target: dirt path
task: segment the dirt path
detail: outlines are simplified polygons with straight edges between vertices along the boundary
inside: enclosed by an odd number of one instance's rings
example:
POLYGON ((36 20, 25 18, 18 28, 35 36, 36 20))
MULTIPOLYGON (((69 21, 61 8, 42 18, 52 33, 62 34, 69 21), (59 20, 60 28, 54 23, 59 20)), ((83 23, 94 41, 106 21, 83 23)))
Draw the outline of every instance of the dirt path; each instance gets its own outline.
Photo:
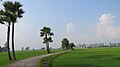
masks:
POLYGON ((18 61, 7 66, 8 67, 36 67, 37 63, 38 62, 40 58, 42 58, 56 54, 58 54, 66 52, 67 51, 62 51, 64 52, 60 52, 48 54, 34 57, 26 59, 19 61, 18 61))

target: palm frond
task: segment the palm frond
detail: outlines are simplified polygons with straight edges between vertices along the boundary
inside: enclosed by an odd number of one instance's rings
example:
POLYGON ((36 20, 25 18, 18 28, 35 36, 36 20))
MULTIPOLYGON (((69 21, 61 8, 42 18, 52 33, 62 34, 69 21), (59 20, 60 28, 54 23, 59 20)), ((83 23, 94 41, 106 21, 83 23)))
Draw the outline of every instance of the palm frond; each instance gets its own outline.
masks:
POLYGON ((23 6, 20 2, 15 1, 14 3, 14 7, 19 8, 23 6))
POLYGON ((5 10, 9 10, 13 9, 13 2, 11 1, 7 1, 3 3, 3 5, 5 9, 5 10))
POLYGON ((43 37, 44 36, 43 32, 40 32, 40 36, 43 37))
POLYGON ((0 24, 6 24, 1 20, 0 20, 0 24))
POLYGON ((50 32, 50 36, 53 36, 55 34, 51 33, 50 32))
POLYGON ((24 13, 23 9, 19 9, 18 12, 18 14, 23 14, 24 13))

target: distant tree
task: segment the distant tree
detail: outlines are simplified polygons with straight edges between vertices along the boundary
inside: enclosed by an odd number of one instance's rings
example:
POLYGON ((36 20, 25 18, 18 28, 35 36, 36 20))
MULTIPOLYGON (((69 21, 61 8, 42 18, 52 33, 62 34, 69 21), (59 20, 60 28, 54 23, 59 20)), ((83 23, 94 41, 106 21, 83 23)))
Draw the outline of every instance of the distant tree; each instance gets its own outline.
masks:
POLYGON ((68 50, 69 48, 69 42, 67 38, 63 38, 62 42, 61 40, 62 44, 63 45, 61 45, 63 50, 68 50))
POLYGON ((8 48, 7 50, 8 46, 8 45, 7 41, 4 45, 6 50, 8 51, 8 48))
POLYGON ((118 44, 119 47, 120 45, 120 43, 116 43, 118 44))
POLYGON ((74 50, 74 48, 72 48, 76 46, 75 45, 74 43, 70 43, 69 46, 70 49, 74 50))
POLYGON ((24 47, 22 47, 22 50, 24 50, 24 47))
POLYGON ((24 49, 29 50, 30 50, 30 47, 27 47, 24 49))
POLYGON ((2 52, 2 49, 0 45, 0 52, 2 52))
POLYGON ((43 50, 46 48, 44 47, 40 48, 43 50))
POLYGON ((49 48, 52 49, 52 47, 49 48))
POLYGON ((110 47, 113 47, 113 45, 110 41, 109 43, 110 47))
POLYGON ((50 53, 49 44, 49 43, 53 42, 52 37, 51 36, 55 35, 52 33, 50 28, 48 27, 42 27, 44 28, 40 30, 40 36, 45 38, 43 38, 43 43, 45 43, 46 44, 47 52, 50 53))
POLYGON ((6 47, 2 47, 2 52, 6 52, 6 50, 7 52, 6 47))

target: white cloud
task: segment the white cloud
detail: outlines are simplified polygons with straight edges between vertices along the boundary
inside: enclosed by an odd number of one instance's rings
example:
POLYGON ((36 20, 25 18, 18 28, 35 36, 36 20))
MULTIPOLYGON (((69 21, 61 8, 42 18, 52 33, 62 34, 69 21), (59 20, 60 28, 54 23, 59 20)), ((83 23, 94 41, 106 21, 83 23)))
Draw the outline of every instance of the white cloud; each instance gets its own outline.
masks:
POLYGON ((99 18, 99 23, 96 24, 97 28, 96 30, 97 32, 97 36, 99 37, 103 37, 101 38, 106 37, 112 39, 120 38, 120 26, 118 27, 117 27, 113 24, 114 22, 114 18, 116 17, 110 14, 104 14, 100 16, 102 17, 99 18))
POLYGON ((74 28, 74 27, 73 23, 67 23, 66 26, 66 28, 67 26, 66 33, 64 34, 69 35, 73 32, 74 28))
POLYGON ((67 23, 66 26, 66 31, 64 37, 66 37, 69 41, 73 42, 73 41, 75 37, 75 33, 74 24, 72 23, 67 23))

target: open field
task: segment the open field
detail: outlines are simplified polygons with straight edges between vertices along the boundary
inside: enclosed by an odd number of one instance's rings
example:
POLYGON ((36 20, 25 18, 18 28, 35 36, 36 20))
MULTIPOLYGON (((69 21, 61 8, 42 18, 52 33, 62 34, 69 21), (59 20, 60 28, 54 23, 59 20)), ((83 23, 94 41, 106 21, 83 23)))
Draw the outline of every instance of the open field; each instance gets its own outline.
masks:
MULTIPOLYGON (((37 56, 45 54, 47 54, 46 50, 32 50, 28 51, 16 51, 16 54, 17 60, 21 60, 27 58, 34 57, 32 56, 37 56)), ((0 67, 7 64, 11 63, 10 61, 9 63, 7 52, 0 52, 0 67)), ((52 50, 52 52, 59 52, 61 50, 52 50)))
POLYGON ((90 49, 76 49, 76 50, 69 53, 68 53, 56 58, 52 61, 53 67, 119 67, 120 65, 120 48, 90 48, 92 49, 88 48, 90 49))

